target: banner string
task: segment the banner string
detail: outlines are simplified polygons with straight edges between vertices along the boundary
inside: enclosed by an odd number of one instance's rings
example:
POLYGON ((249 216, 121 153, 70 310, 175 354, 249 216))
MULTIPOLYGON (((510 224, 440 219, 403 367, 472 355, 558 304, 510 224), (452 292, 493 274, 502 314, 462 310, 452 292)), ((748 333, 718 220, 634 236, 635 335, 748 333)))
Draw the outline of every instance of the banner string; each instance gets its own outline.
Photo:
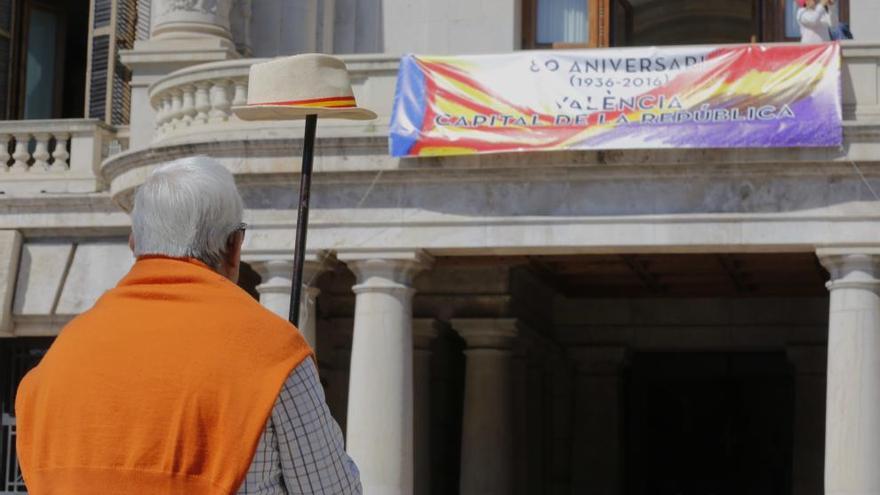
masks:
POLYGON ((862 181, 869 191, 873 196, 875 200, 880 201, 880 196, 875 190, 869 182, 865 176, 860 168, 854 160, 849 160, 851 164, 862 181))

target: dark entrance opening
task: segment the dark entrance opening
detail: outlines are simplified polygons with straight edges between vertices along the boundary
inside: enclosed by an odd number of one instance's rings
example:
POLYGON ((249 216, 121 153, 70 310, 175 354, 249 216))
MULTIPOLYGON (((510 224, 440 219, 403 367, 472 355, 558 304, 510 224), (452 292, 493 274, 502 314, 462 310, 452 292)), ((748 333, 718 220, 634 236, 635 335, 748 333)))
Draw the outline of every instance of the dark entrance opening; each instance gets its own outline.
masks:
POLYGON ((771 352, 715 353, 646 352, 634 354, 628 379, 625 475, 628 495, 791 495, 794 385, 792 372, 784 354, 771 352))

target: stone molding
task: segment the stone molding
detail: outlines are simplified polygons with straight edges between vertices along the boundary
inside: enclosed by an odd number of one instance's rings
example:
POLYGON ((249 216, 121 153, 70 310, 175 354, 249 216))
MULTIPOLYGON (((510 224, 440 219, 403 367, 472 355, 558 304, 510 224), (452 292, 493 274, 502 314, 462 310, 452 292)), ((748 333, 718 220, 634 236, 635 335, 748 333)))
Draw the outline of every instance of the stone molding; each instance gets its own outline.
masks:
POLYGON ((880 290, 880 247, 845 247, 841 248, 821 248, 817 250, 817 255, 823 265, 830 272, 831 280, 826 284, 829 290, 844 289, 862 289, 876 292, 880 290))
POLYGON ((433 258, 423 251, 419 250, 405 251, 365 252, 361 253, 345 252, 338 252, 336 257, 350 268, 357 278, 357 284, 352 287, 353 293, 407 291, 413 294, 412 282, 415 276, 420 272, 430 267, 433 263, 433 258))
MULTIPOLYGON (((248 263, 261 277, 264 281, 255 288, 261 293, 291 292, 291 280, 293 268, 293 253, 286 254, 266 255, 254 255, 246 254, 242 255, 242 261, 248 263)), ((334 257, 328 251, 315 251, 305 253, 303 269, 303 284, 309 292, 316 291, 315 296, 320 292, 314 286, 315 280, 335 263, 334 257)))
POLYGON ((482 318, 457 318, 451 320, 452 328, 466 341, 467 347, 466 352, 473 349, 498 349, 512 351, 513 347, 518 336, 522 333, 524 326, 520 320, 513 318, 498 318, 494 319, 482 318))

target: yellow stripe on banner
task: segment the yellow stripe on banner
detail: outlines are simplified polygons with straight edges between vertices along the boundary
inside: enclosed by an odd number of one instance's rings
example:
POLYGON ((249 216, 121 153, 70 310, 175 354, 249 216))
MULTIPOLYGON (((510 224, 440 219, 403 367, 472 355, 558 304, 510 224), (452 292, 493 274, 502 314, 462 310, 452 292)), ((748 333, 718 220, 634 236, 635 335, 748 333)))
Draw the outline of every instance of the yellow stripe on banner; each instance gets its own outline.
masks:
POLYGON ((454 155, 475 154, 476 150, 472 148, 448 146, 449 147, 431 146, 429 147, 424 147, 419 153, 420 156, 441 156, 454 155))
POLYGON ((448 83, 458 89, 462 96, 470 97, 478 103, 496 110, 498 114, 507 115, 511 115, 515 117, 525 116, 524 114, 504 103, 499 101, 490 95, 478 89, 472 87, 460 81, 452 79, 444 78, 444 82, 448 83))
POLYGON ((805 81, 819 81, 823 76, 824 68, 818 65, 793 64, 785 68, 770 72, 754 70, 730 83, 724 83, 720 80, 709 80, 687 92, 682 94, 682 98, 689 100, 706 100, 716 95, 737 95, 755 97, 762 96, 772 93, 777 95, 787 93, 795 88, 805 88, 805 81))

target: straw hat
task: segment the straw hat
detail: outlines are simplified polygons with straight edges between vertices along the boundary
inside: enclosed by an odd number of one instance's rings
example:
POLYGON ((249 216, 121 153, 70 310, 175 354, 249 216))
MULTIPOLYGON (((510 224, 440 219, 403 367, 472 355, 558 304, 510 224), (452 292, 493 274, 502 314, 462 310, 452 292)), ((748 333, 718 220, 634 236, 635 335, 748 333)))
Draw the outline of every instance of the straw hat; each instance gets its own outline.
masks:
POLYGON ((373 111, 357 106, 352 90, 348 72, 344 63, 336 57, 319 54, 305 54, 275 59, 267 62, 252 65, 249 72, 248 104, 231 108, 241 120, 282 120, 301 119, 311 114, 324 118, 363 120, 375 119, 376 115, 373 111))

